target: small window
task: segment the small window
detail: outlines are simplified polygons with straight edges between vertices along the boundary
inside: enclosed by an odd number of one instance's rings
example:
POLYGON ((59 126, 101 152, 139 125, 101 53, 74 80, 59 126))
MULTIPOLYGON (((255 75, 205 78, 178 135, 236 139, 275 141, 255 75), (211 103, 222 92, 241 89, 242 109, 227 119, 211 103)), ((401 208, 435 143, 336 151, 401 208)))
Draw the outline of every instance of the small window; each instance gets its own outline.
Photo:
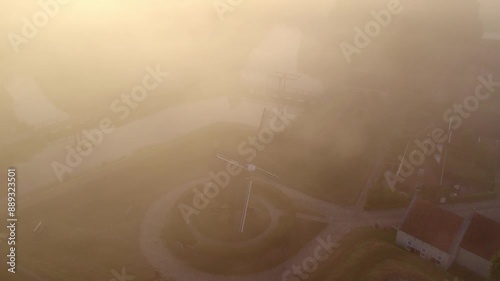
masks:
POLYGON ((420 256, 423 258, 426 256, 426 248, 421 248, 420 256))
POLYGON ((441 261, 437 259, 433 258, 431 260, 434 264, 439 265, 441 265, 441 261))
POLYGON ((407 250, 410 250, 412 247, 412 242, 408 240, 406 244, 407 244, 406 247, 407 250))

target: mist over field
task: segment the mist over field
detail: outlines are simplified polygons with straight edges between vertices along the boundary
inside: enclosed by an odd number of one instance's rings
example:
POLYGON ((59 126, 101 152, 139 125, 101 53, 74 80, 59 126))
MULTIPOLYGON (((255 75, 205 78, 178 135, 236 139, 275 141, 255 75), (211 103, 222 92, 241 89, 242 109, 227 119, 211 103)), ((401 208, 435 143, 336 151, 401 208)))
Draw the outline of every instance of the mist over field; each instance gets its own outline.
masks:
POLYGON ((282 280, 287 281, 383 281, 500 280, 500 97, 500 0, 268 0, 105 0, 1 0, 0 5, 0 210, 0 280, 43 281, 75 280, 224 281, 282 280))

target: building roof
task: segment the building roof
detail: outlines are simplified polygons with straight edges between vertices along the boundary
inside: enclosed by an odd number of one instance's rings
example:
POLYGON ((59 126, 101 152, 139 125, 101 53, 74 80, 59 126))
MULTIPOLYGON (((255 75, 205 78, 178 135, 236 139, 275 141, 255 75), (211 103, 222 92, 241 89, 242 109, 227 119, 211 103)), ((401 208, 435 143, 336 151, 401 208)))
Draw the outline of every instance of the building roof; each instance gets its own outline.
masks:
POLYGON ((496 251, 500 250, 500 223, 474 212, 469 227, 462 241, 460 246, 464 249, 481 257, 490 261, 496 251))
POLYGON ((452 252, 455 240, 461 229, 465 219, 453 213, 440 208, 423 200, 417 199, 411 206, 401 227, 400 230, 428 244, 448 253, 452 252))

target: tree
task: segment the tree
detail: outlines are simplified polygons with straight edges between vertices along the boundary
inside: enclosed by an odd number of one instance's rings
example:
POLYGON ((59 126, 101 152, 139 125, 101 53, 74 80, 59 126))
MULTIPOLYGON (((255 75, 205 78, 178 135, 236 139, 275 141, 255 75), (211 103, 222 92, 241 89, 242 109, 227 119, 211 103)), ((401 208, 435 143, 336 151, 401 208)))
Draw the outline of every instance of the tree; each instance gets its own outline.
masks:
POLYGON ((492 265, 490 271, 490 281, 500 281, 500 250, 496 252, 491 261, 492 265))

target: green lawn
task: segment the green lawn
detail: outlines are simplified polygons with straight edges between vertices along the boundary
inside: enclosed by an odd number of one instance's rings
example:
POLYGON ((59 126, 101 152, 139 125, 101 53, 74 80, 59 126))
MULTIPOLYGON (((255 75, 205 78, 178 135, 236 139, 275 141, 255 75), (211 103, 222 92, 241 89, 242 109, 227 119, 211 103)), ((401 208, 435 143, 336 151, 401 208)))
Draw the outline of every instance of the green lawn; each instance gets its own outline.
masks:
POLYGON ((339 157, 336 153, 337 149, 328 145, 316 150, 310 150, 315 144, 307 144, 299 138, 291 138, 284 136, 279 136, 258 155, 257 162, 268 169, 282 176, 282 181, 289 186, 294 188, 311 196, 340 205, 347 206, 355 205, 366 183, 368 176, 372 170, 374 161, 376 157, 376 150, 365 147, 362 153, 356 155, 339 157))
POLYGON ((323 281, 382 281, 391 280, 394 278, 400 278, 404 280, 427 281, 442 281, 446 279, 453 280, 453 276, 437 266, 414 255, 400 248, 394 244, 395 238, 395 230, 381 230, 369 228, 362 228, 353 231, 340 241, 341 246, 337 249, 326 263, 314 276, 314 280, 323 281))
POLYGON ((495 169, 493 160, 488 160, 488 168, 482 167, 473 161, 468 157, 462 155, 451 149, 449 154, 448 152, 447 165, 448 165, 447 170, 453 174, 465 180, 479 184, 479 187, 486 189, 491 189, 493 183, 495 179, 495 169))
POLYGON ((194 178, 208 175, 207 160, 213 148, 213 142, 222 138, 229 143, 238 141, 249 133, 249 128, 225 124, 203 129, 164 145, 159 145, 138 153, 123 161, 109 164, 98 171, 75 178, 57 186, 32 194, 19 202, 18 214, 20 221, 18 232, 19 245, 17 251, 18 263, 50 281, 83 280, 110 280, 113 276, 110 271, 127 267, 127 273, 135 275, 139 279, 146 279, 152 277, 154 271, 142 256, 139 246, 139 233, 141 220, 150 204, 171 188, 194 178), (47 226, 41 236, 36 236, 32 231, 40 220, 47 226))
MULTIPOLYGON (((306 221, 297 219, 294 204, 281 192, 259 184, 255 184, 252 190, 252 198, 264 198, 283 213, 277 219, 277 224, 272 226, 270 214, 265 212, 266 208, 261 206, 248 214, 244 234, 239 233, 237 228, 241 214, 233 209, 223 210, 219 209, 224 200, 220 195, 212 200, 210 206, 194 216, 191 225, 187 225, 178 210, 168 213, 163 231, 163 238, 166 245, 182 259, 192 266, 206 272, 225 275, 230 274, 242 275, 271 268, 278 265, 301 249, 303 245, 312 239, 326 226, 322 223, 306 221), (235 245, 235 243, 248 241, 267 231, 268 227, 277 227, 268 234, 248 244, 235 245), (193 234, 192 229, 196 229, 209 240, 206 240, 193 234), (176 250, 179 241, 188 246, 183 250, 176 250), (224 244, 212 244, 212 241, 223 242, 224 244)), ((180 198, 177 203, 191 204, 192 194, 188 193, 180 198)))
MULTIPOLYGON (((141 255, 138 239, 141 221, 148 207, 160 196, 172 188, 192 179, 208 175, 208 161, 215 141, 222 140, 231 147, 235 147, 249 136, 255 134, 255 129, 228 124, 220 124, 203 129, 168 143, 149 148, 126 159, 105 165, 99 170, 72 179, 62 184, 32 194, 20 202, 18 213, 22 221, 18 230, 18 240, 23 241, 18 247, 18 263, 39 275, 52 281, 111 279, 113 269, 119 270, 124 267, 139 279, 147 279, 153 275, 154 270, 141 255), (41 237, 34 235, 32 231, 39 221, 43 221, 46 227, 41 237)), ((294 252, 302 246, 298 243, 293 243, 294 252)), ((292 232, 293 236, 303 232, 292 232)))
MULTIPOLYGON (((148 207, 160 196, 172 188, 192 179, 208 175, 208 162, 215 141, 222 140, 230 147, 235 147, 249 135, 255 134, 255 129, 231 124, 220 124, 203 129, 165 144, 154 146, 139 152, 128 158, 105 165, 99 170, 75 177, 61 184, 32 194, 20 202, 21 208, 18 212, 22 222, 18 231, 18 240, 23 241, 18 247, 18 262, 38 275, 51 281, 74 280, 82 281, 107 280, 112 279, 112 269, 119 271, 125 266, 128 273, 140 279, 147 279, 153 276, 154 270, 144 259, 140 250, 139 240, 140 224, 148 207), (41 220, 46 227, 40 237, 31 232, 41 220)), ((325 226, 321 224, 295 223, 301 226, 292 228, 289 235, 283 235, 285 228, 270 243, 285 242, 289 244, 287 253, 294 252, 300 249, 303 242, 311 238, 325 226)), ((283 259, 283 254, 277 255, 277 251, 272 251, 271 256, 264 261, 260 256, 247 260, 255 262, 254 266, 262 269, 269 266, 269 262, 278 263, 283 259)), ((239 271, 248 271, 248 268, 235 268, 239 271)))

